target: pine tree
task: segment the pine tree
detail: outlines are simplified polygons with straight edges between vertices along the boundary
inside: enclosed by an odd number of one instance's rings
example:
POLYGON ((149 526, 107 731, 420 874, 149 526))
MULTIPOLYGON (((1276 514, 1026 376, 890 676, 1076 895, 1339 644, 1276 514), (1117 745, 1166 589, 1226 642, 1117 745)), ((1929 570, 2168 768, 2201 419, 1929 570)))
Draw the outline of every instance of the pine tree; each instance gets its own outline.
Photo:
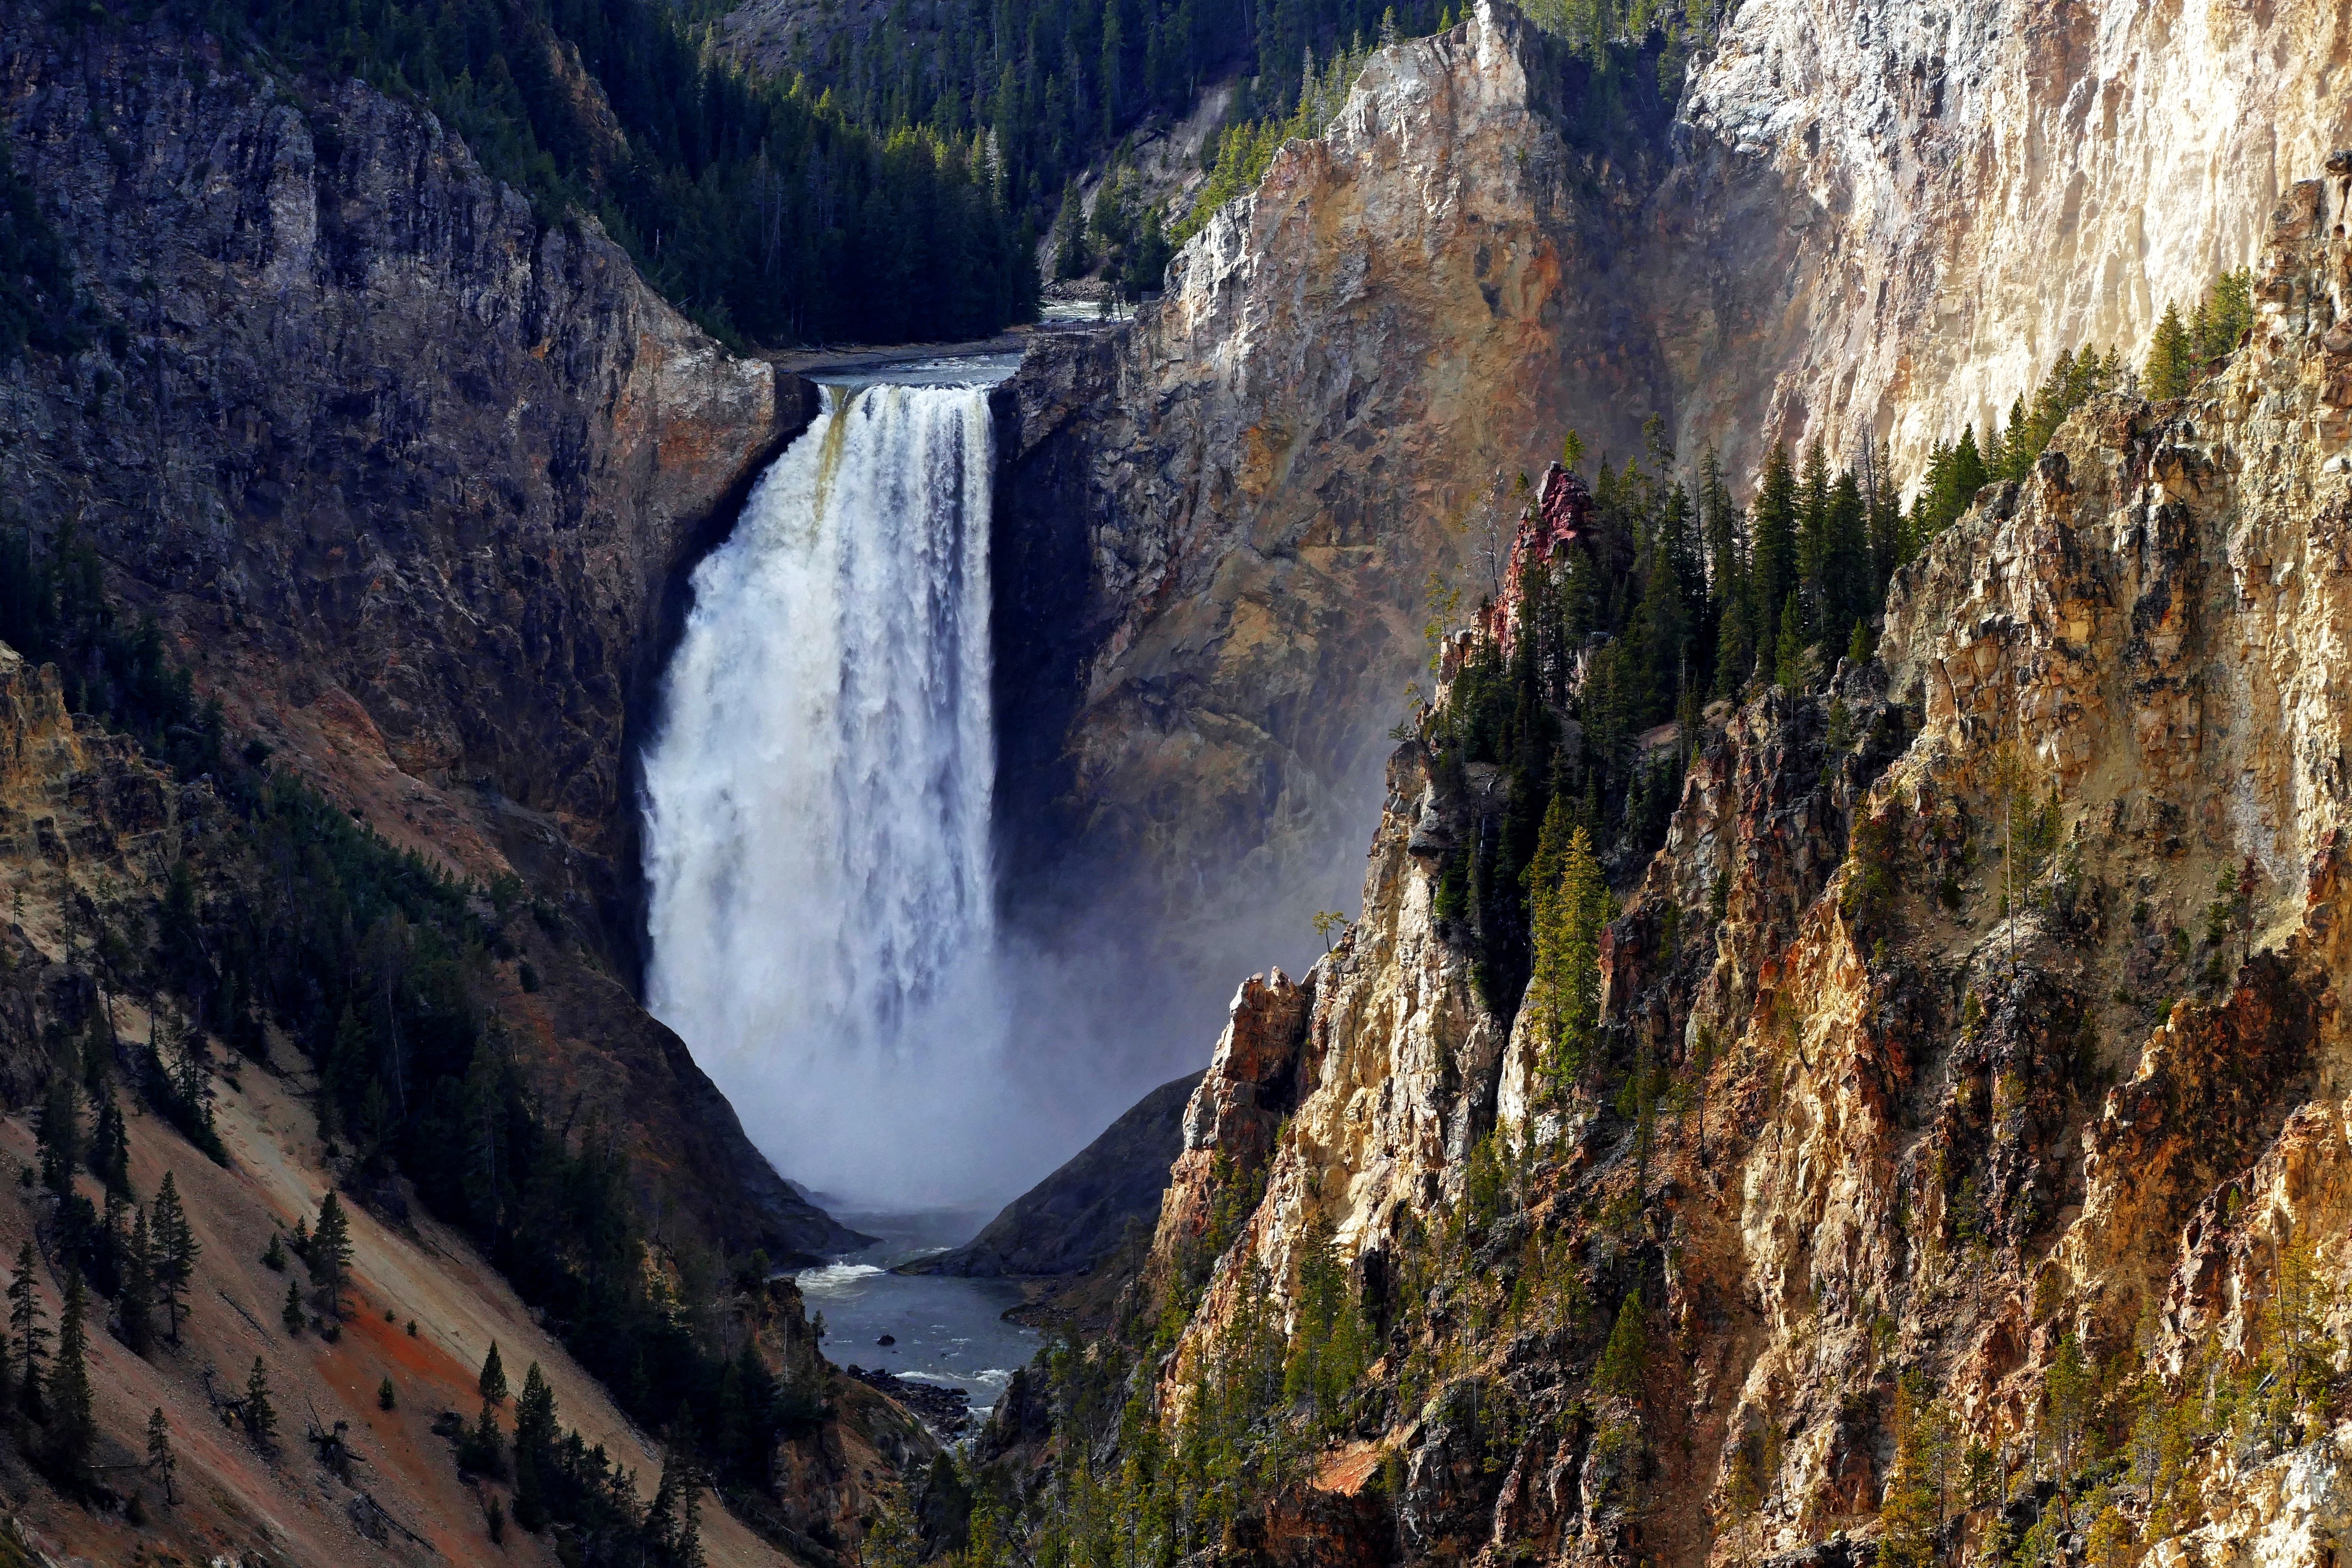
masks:
POLYGON ((1741 546, 1739 518, 1715 450, 1710 447, 1700 458, 1696 499, 1707 585, 1706 611, 1711 623, 1719 625, 1739 596, 1746 566, 1741 546))
POLYGON ((1800 486, 1797 532, 1798 577, 1807 607, 1809 627, 1822 624, 1835 609, 1833 592, 1828 581, 1829 552, 1828 537, 1831 483, 1826 456, 1821 442, 1815 441, 1805 448, 1802 480, 1800 486))
POLYGON ((1800 520, 1797 479, 1784 445, 1776 444, 1769 452, 1752 508, 1751 572, 1759 616, 1755 632, 1759 647, 1775 646, 1783 605, 1798 585, 1797 533, 1800 520))
POLYGON ((558 1434, 554 1396, 536 1360, 527 1369, 515 1412, 514 1512, 517 1522, 533 1534, 543 1529, 549 1519, 540 1466, 551 1456, 558 1434))
POLYGON ((146 1472, 162 1487, 167 1505, 176 1502, 173 1481, 177 1463, 169 1438, 169 1426, 162 1408, 152 1408, 147 1426, 146 1456, 146 1472))
POLYGON ((180 1342, 180 1323, 201 1247, 194 1236, 177 1193, 174 1174, 167 1170, 159 1187, 149 1219, 152 1251, 152 1269, 157 1293, 166 1309, 169 1336, 174 1346, 180 1342))
POLYGON ((289 1336, 299 1337, 302 1331, 306 1319, 299 1283, 289 1279, 287 1292, 281 1307, 281 1321, 289 1336))
POLYGON ((2157 328, 2142 377, 2142 391, 2150 400, 2162 401, 2184 395, 2192 383, 2195 371, 2195 347, 2176 307, 2168 304, 2157 328))
POLYGON ((86 1479, 90 1455, 96 1440, 92 1391, 87 1366, 86 1301, 79 1276, 68 1274, 58 1335, 58 1349, 49 1373, 46 1395, 47 1437, 51 1456, 65 1475, 78 1484, 86 1479))
POLYGON ((1876 616, 1883 595, 1874 583, 1864 501, 1855 474, 1843 469, 1831 488, 1824 510, 1821 595, 1823 612, 1821 626, 1823 636, 1833 635, 1835 628, 1876 616))
POLYGON ((1639 1398, 1646 1374, 1648 1349, 1644 1307, 1638 1289, 1623 1300, 1612 1333, 1594 1371, 1594 1386, 1602 1393, 1630 1398, 1639 1398))
POLYGON ((683 1445, 673 1442, 666 1458, 663 1475, 646 1517, 645 1534, 659 1561, 669 1568, 698 1568, 704 1563, 699 1542, 698 1510, 702 1480, 683 1445))
POLYGON ((508 1380, 504 1372, 497 1344, 494 1340, 489 1348, 478 1377, 478 1390, 487 1405, 496 1405, 504 1402, 509 1393, 508 1380))
POLYGON ((1950 477, 1951 487, 1958 504, 1954 515, 1972 504, 1978 491, 1986 486, 1991 478, 1985 467, 1979 450, 1972 424, 1965 425, 1960 439, 1954 448, 1950 477))
POLYGON ((1546 813, 1537 851, 1528 868, 1533 963, 1525 1006, 1534 1010, 1541 1066, 1555 1095, 1564 1096, 1581 1082, 1591 1063, 1599 1005, 1598 948, 1601 933, 1614 912, 1607 884, 1592 850, 1591 838, 1563 796, 1556 796, 1546 813))
POLYGON ((1866 439, 1864 447, 1864 497, 1867 517, 1867 534, 1874 574, 1873 604, 1882 604, 1895 571, 1907 559, 1901 501, 1890 466, 1891 451, 1883 442, 1874 447, 1866 439))
POLYGON ((2071 1331, 2063 1338, 2045 1381, 2045 1427, 2055 1454, 2063 1514, 2070 1525, 2074 1478, 2082 1459, 2093 1409, 2098 1395, 2096 1373, 2084 1358, 2077 1337, 2071 1331))
POLYGON ((2241 268, 2222 273, 2208 289, 2199 307, 2202 326, 2195 337, 2195 355, 2201 364, 2231 355, 2255 321, 2251 268, 2241 268))
POLYGON ((382 1380, 379 1387, 377 1400, 380 1411, 390 1412, 397 1408, 397 1390, 393 1381, 387 1373, 382 1380))
POLYGON ((153 1339, 152 1320, 155 1292, 152 1228, 145 1210, 137 1213, 130 1228, 122 1274, 122 1285, 115 1304, 125 1346, 142 1357, 151 1352, 153 1339))
POLYGON ((1937 1494, 1936 1457, 1932 1451, 1937 1435, 1932 1413, 1924 1408, 1916 1375, 1897 1382, 1895 1418, 1896 1448, 1893 1470, 1880 1512, 1883 1532, 1878 1561, 1886 1568, 1935 1568, 1937 1559, 1936 1536, 1941 1523, 1941 1506, 1937 1494))
POLYGON ((1931 449, 1928 472, 1912 510, 1908 552, 1915 553, 1964 513, 1990 478, 1979 451, 1971 425, 1965 427, 1958 442, 1949 446, 1939 444, 1931 449))
POLYGON ((2021 479, 2023 467, 2030 461, 2031 438, 2028 434, 2024 401, 2021 396, 2013 401, 2005 427, 1989 426, 1988 440, 1982 454, 1989 471, 1997 479, 2021 479))
POLYGON ((551 1387, 541 1373, 538 1362, 532 1361, 527 1370, 516 1412, 516 1437, 518 1442, 541 1447, 551 1445, 556 1440, 558 1425, 555 1400, 551 1387))
POLYGON ((322 1200, 316 1226, 310 1237, 306 1257, 322 1313, 339 1323, 342 1314, 342 1295, 346 1287, 352 1251, 347 1216, 335 1192, 331 1187, 322 1200))
POLYGON ((1755 614, 1748 601, 1744 574, 1725 592, 1717 630, 1717 659, 1713 688, 1714 693, 1737 700, 1755 670, 1756 647, 1753 635, 1755 614))
POLYGON ((61 1070, 51 1073, 36 1128, 42 1183, 48 1191, 61 1199, 71 1195, 74 1173, 81 1156, 78 1120, 78 1088, 73 1079, 61 1070))
POLYGON ((241 1414, 247 1433, 265 1452, 274 1447, 277 1418, 270 1398, 268 1379, 263 1360, 257 1355, 247 1381, 241 1414))
POLYGON ((1803 631, 1803 618, 1799 595, 1793 590, 1788 596, 1781 616, 1775 651, 1775 681, 1785 690, 1796 690, 1801 683, 1805 651, 1808 646, 1803 631))
POLYGON ((89 1169, 104 1184, 110 1193, 128 1198, 131 1194, 128 1169, 127 1123, 110 1088, 103 1089, 97 1100, 99 1111, 89 1155, 89 1169))
POLYGON ((14 1279, 7 1291, 10 1306, 10 1327, 15 1346, 23 1355, 23 1373, 20 1384, 27 1406, 38 1407, 41 1384, 40 1362, 45 1354, 43 1345, 53 1336, 43 1325, 45 1313, 38 1296, 33 1246, 28 1239, 20 1247, 14 1279))
POLYGON ((459 1460, 462 1468, 479 1474, 499 1478, 506 1473, 503 1437, 496 1421, 494 1406, 486 1399, 476 1424, 460 1444, 459 1460))

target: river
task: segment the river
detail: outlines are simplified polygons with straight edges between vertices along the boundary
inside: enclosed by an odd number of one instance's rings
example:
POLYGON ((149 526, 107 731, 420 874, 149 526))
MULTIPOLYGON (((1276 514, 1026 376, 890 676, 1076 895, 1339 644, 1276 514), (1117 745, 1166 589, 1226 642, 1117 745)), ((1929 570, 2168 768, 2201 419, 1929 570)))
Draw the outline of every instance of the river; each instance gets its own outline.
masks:
POLYGON ((894 1274, 891 1268, 967 1240, 992 1216, 973 1211, 864 1214, 826 1205, 845 1223, 880 1238, 873 1247, 796 1275, 812 1320, 821 1311, 825 1319, 824 1354, 837 1364, 886 1371, 903 1379, 966 1390, 977 1426, 1002 1394, 1013 1371, 1034 1356, 1045 1342, 1038 1331, 1004 1321, 1002 1314, 1024 1300, 1020 1286, 1003 1280, 894 1274))

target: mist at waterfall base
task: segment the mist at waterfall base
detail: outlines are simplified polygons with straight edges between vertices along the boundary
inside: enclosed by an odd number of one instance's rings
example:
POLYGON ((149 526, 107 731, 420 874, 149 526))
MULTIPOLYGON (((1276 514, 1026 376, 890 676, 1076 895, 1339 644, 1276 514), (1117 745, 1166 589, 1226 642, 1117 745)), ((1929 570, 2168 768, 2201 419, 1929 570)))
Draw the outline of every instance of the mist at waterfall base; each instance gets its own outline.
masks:
MULTIPOLYGON (((645 761, 650 1009, 678 1032, 784 1175, 856 1208, 988 1205, 1024 1190, 1165 1077, 1169 1042, 1143 1018, 1117 1025, 1116 986, 1093 965, 1000 930, 990 846, 995 748, 991 695, 989 527, 994 452, 986 384, 911 384, 827 386, 820 416, 758 482, 730 537, 695 571, 693 608, 672 661, 661 725, 645 761)), ((1204 1060, 1214 1030, 1192 1037, 1188 1056, 1204 1060)))

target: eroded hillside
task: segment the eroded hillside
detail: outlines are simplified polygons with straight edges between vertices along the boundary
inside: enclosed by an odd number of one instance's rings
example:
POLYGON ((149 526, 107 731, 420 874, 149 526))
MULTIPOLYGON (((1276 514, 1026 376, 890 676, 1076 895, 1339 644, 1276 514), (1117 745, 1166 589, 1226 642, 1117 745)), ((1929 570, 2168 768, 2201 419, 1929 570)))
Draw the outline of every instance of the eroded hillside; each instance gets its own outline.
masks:
POLYGON ((1582 837, 1535 868, 1567 901, 1538 908, 1535 979, 1507 1010, 1482 996, 1475 935, 1446 902, 1447 866, 1506 803, 1511 777, 1462 760, 1445 701, 1394 756, 1360 921, 1302 981, 1253 980, 1195 1099, 1154 1251, 1120 1331, 1055 1375, 1011 1452, 1058 1454, 1053 1482, 1008 1480, 1006 1514, 1092 1562, 1196 1549, 1214 1562, 1467 1561, 1906 1562, 1997 1548, 2029 1561, 2326 1563, 2341 1529, 2343 1129, 2338 894, 2345 839, 2342 531, 2352 520, 2352 157, 2337 156, 2273 214, 2252 337, 2223 371, 2166 405, 2109 395, 2074 416, 2022 482, 1996 487, 1894 582, 1878 650, 1709 713, 1665 844, 1616 913, 1600 905, 1582 837))
POLYGON ((2115 345, 2136 364, 2168 303, 2187 311, 2215 274, 2252 261, 2281 183, 2352 139, 2340 78, 2352 46, 2339 6, 2050 7, 1997 0, 1972 7, 1741 5, 1650 123, 1633 97, 1507 6, 1480 6, 1449 32, 1377 51, 1332 129, 1277 152, 1259 184, 1191 240, 1170 268, 1167 295, 1118 341, 1038 353, 1021 378, 1003 557, 1034 562, 1001 654, 1033 741, 1008 752, 1004 777, 1030 888, 1107 878, 1108 915, 1186 942, 1184 963, 1231 955, 1244 933, 1280 952, 1354 882, 1353 849, 1408 683, 1428 684, 1423 626, 1497 590, 1512 473, 1539 474, 1570 428, 1619 465, 1642 452, 1651 414, 1685 464, 1714 449, 1740 486, 1776 441, 1854 462, 1864 442, 1906 493, 1919 486, 1932 446, 1973 423, 1980 437, 2067 353, 2115 345))
MULTIPOLYGON (((0 1456, 29 1543, 88 1561, 130 1562, 147 1552, 250 1563, 667 1561, 650 1512, 666 1495, 674 1532, 693 1493, 701 1550, 709 1563, 825 1563, 936 1445, 914 1420, 824 1363, 795 1289, 757 1262, 714 1257, 692 1223, 633 1232, 625 1172, 592 1115, 520 1191, 496 1171, 520 1145, 471 1120, 442 1158, 515 1207, 486 1231, 479 1212, 436 1213, 383 1157, 381 1129, 341 1113, 331 1054, 323 1075, 273 1021, 214 1035, 172 956, 217 898, 236 896, 255 803, 152 763, 137 742, 68 714, 58 673, 0 648, 0 855, 12 900, 0 938, 0 1081, 11 1110, 0 1129, 13 1181, 0 1190, 0 1247, 37 1319, 32 1340, 17 1292, 7 1349, 8 1437, 0 1456), (656 1392, 583 1367, 629 1345, 691 1397, 691 1366, 627 1300, 648 1299, 675 1331, 738 1361, 713 1404, 659 1421, 630 1420, 607 1387, 649 1408, 656 1392), (67 1291, 85 1300, 89 1421, 77 1446, 56 1384, 67 1291), (697 1454, 690 1426, 708 1418, 709 1453, 746 1422, 775 1447, 733 1481, 697 1454), (509 1373, 487 1450, 478 1373, 494 1343, 509 1373), (350 1257, 336 1271, 317 1241, 331 1201, 346 1215, 350 1257), (644 1278, 604 1299, 576 1272, 618 1265, 644 1278), (533 1428, 526 1371, 536 1367, 554 1404, 533 1428), (176 1467, 167 1475, 147 1447, 157 1410, 176 1467), (276 1423, 256 1420, 249 1393, 257 1362, 276 1423), (173 1200, 194 1247, 164 1243, 173 1200), (175 1291, 163 1286, 172 1255, 190 1258, 175 1291), (535 1263, 516 1229, 555 1241, 535 1263)), ((526 907, 478 1003, 491 1017, 470 1079, 530 1067, 557 1018, 611 984, 537 931, 526 907)), ((234 936, 205 918, 199 941, 234 936)), ((484 1097, 472 1115, 514 1115, 484 1097)))

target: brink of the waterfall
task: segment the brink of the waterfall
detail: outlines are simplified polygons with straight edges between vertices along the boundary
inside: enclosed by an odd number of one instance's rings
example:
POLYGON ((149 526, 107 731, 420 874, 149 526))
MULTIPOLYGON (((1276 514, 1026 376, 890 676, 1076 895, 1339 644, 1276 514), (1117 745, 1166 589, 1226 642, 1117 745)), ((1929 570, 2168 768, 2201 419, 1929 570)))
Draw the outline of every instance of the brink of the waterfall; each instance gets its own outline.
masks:
POLYGON ((992 1120, 974 1113, 995 1091, 1004 1016, 996 982, 990 837, 994 740, 991 708, 988 552, 993 437, 984 385, 876 384, 827 387, 821 415, 761 478, 730 538, 694 573, 694 605, 667 679, 664 723, 645 764, 650 1008, 679 1034, 792 1174, 829 1190, 908 1200, 923 1197, 924 1175, 985 1166, 985 1152, 965 1147, 992 1120))

